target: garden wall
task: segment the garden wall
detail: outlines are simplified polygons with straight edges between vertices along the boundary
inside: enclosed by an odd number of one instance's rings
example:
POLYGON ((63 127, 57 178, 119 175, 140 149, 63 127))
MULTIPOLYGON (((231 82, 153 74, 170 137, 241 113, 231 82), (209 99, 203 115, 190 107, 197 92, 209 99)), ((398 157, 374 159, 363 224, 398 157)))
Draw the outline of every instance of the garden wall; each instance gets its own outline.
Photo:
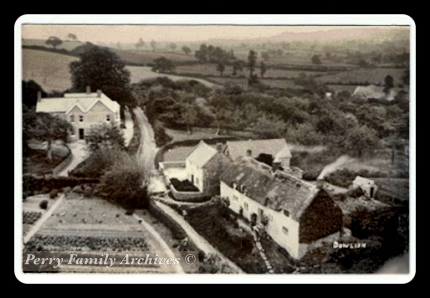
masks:
POLYGON ((55 189, 61 189, 65 187, 73 187, 77 185, 88 184, 92 184, 99 183, 98 179, 85 178, 65 177, 44 177, 32 175, 23 175, 23 191, 41 191, 44 189, 48 191, 55 189))
POLYGON ((198 202, 204 200, 204 193, 200 191, 194 192, 189 191, 183 192, 185 191, 178 191, 171 183, 170 186, 170 190, 175 200, 180 201, 194 202, 198 202))

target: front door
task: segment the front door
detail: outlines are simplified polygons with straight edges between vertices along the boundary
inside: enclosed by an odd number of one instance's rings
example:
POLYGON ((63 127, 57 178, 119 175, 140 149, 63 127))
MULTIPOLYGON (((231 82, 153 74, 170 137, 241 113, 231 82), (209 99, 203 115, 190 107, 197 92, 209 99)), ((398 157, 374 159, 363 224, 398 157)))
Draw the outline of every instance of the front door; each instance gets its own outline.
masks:
POLYGON ((263 210, 259 208, 258 210, 259 214, 259 219, 260 223, 262 223, 264 215, 264 214, 263 210))
POLYGON ((79 139, 84 139, 84 129, 80 128, 79 131, 79 139))
POLYGON ((194 184, 194 176, 192 173, 191 178, 191 183, 194 184))
POLYGON ((371 187, 370 190, 370 198, 373 198, 374 196, 374 187, 371 187))

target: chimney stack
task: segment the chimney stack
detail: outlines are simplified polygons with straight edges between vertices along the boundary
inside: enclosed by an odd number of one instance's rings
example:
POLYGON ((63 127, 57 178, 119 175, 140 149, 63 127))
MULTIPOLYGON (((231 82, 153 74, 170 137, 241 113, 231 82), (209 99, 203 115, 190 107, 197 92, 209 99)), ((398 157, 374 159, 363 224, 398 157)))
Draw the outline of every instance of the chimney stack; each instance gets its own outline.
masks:
POLYGON ((91 89, 89 85, 87 85, 86 88, 86 94, 90 94, 91 93, 91 89))
POLYGON ((272 165, 272 172, 274 173, 280 168, 281 164, 280 162, 273 162, 272 165))
POLYGON ((38 91, 37 94, 37 102, 40 102, 41 100, 41 91, 38 91))
POLYGON ((217 143, 216 146, 216 150, 221 153, 222 153, 223 144, 221 143, 217 143))
POLYGON ((248 149, 246 152, 246 156, 248 157, 252 157, 252 150, 248 149))
POLYGON ((99 89, 97 89, 97 97, 100 98, 101 98, 101 93, 103 92, 99 89))

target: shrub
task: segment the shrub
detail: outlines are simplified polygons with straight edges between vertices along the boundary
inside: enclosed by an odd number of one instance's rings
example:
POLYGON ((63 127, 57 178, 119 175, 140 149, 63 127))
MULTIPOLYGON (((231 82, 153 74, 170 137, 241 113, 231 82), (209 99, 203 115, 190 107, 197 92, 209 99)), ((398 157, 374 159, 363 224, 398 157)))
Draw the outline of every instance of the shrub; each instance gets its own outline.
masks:
POLYGON ((364 194, 364 193, 361 187, 354 187, 349 189, 347 194, 349 194, 347 195, 353 198, 358 198, 365 195, 364 194))
POLYGON ((67 195, 68 194, 72 191, 71 187, 69 186, 63 188, 63 193, 67 195))
POLYGON ((40 202, 39 207, 42 209, 46 210, 48 206, 48 201, 46 200, 44 200, 40 202))
POLYGON ((199 191, 198 188, 193 185, 188 179, 181 181, 176 178, 173 178, 169 180, 171 183, 177 191, 182 191, 186 192, 187 191, 191 192, 195 191, 199 191))
POLYGON ((50 196, 51 199, 53 199, 57 197, 59 192, 57 189, 52 189, 49 196, 50 196))
POLYGON ((82 187, 79 185, 77 185, 73 187, 72 192, 76 194, 82 194, 83 192, 82 187))
POLYGON ((84 188, 83 193, 84 197, 88 198, 92 196, 92 188, 90 186, 86 185, 84 188))

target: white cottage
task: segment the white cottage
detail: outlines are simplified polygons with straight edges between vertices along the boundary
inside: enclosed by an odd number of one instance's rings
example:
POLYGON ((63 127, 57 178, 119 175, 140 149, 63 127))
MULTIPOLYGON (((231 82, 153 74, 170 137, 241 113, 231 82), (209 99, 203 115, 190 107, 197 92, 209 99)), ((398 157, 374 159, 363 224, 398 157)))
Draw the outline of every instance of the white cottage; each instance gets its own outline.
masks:
POLYGON ((370 198, 374 198, 377 190, 378 188, 375 182, 372 180, 359 176, 358 176, 354 179, 353 184, 356 187, 360 187, 363 191, 366 197, 370 198))
POLYGON ((220 195, 229 201, 229 208, 254 224, 262 226, 269 236, 289 253, 294 259, 300 259, 306 254, 309 244, 317 240, 340 231, 343 223, 342 211, 325 191, 294 176, 280 171, 272 172, 272 168, 249 157, 240 157, 227 168, 220 178, 220 195))

